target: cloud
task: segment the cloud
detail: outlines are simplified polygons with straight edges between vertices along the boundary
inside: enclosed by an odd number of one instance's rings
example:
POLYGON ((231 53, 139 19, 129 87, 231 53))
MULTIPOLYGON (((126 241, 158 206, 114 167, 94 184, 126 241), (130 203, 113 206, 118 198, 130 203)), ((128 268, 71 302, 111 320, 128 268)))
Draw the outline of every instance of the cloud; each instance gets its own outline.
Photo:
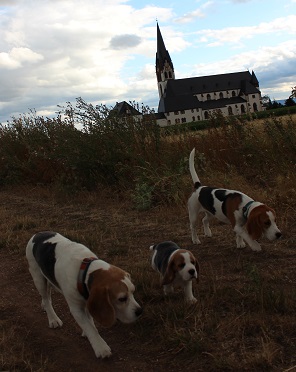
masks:
MULTIPOLYGON (((39 113, 54 114, 57 110, 57 105, 75 101, 80 96, 88 102, 112 105, 117 101, 132 100, 148 104, 152 107, 157 106, 158 97, 155 73, 156 31, 155 19, 158 19, 165 42, 176 69, 178 57, 182 54, 191 66, 190 74, 184 68, 176 77, 198 76, 207 74, 231 72, 254 68, 261 85, 271 90, 274 84, 282 90, 289 86, 293 76, 292 66, 294 62, 295 45, 291 41, 287 44, 283 43, 274 49, 262 48, 256 50, 251 44, 252 50, 224 59, 215 46, 226 45, 231 48, 259 35, 271 38, 275 35, 292 35, 291 39, 295 39, 296 16, 291 12, 289 17, 277 19, 271 22, 249 27, 228 27, 224 29, 210 29, 198 31, 196 44, 191 38, 191 30, 184 36, 184 26, 176 32, 171 22, 183 24, 193 21, 219 11, 214 1, 210 1, 178 18, 175 12, 177 8, 168 8, 153 6, 132 5, 133 1, 119 0, 74 1, 62 0, 0 0, 1 10, 0 37, 0 121, 35 108, 39 113), (215 63, 192 65, 197 51, 202 55, 218 51, 214 57, 215 63)), ((222 3, 227 6, 231 0, 222 3)))
POLYGON ((199 37, 198 42, 201 43, 205 43, 209 46, 225 45, 225 43, 234 44, 238 44, 247 39, 250 39, 260 34, 265 35, 275 35, 279 33, 284 33, 294 35, 296 32, 296 15, 288 15, 290 16, 278 18, 270 22, 263 22, 258 25, 254 26, 238 27, 229 27, 222 29, 207 29, 196 32, 199 37))
POLYGON ((176 23, 188 23, 193 21, 194 19, 199 18, 203 18, 205 17, 205 13, 200 9, 197 9, 189 13, 184 14, 183 16, 176 19, 175 20, 176 23))
POLYGON ((175 22, 178 23, 183 24, 192 22, 197 18, 205 18, 207 10, 214 9, 213 4, 214 6, 214 2, 213 1, 209 1, 205 3, 201 5, 201 7, 194 10, 185 14, 182 16, 175 19, 175 22))
POLYGON ((14 69, 22 67, 25 64, 33 64, 43 60, 43 56, 39 54, 34 52, 28 48, 25 48, 22 47, 18 48, 12 48, 8 53, 4 52, 0 52, 0 69, 14 69))
POLYGON ((110 41, 110 48, 113 49, 117 50, 131 48, 135 47, 141 43, 142 38, 136 35, 126 34, 124 35, 117 35, 113 37, 112 38, 110 41))
MULTIPOLYGON (((134 93, 133 87, 129 85, 131 76, 137 75, 139 67, 135 69, 126 69, 127 62, 132 60, 135 55, 141 55, 145 64, 145 58, 155 59, 155 40, 156 36, 155 15, 164 22, 172 17, 172 10, 160 7, 152 6, 136 9, 131 6, 124 0, 97 1, 71 2, 64 0, 49 1, 20 0, 12 2, 15 5, 1 8, 0 39, 0 73, 1 79, 0 102, 0 121, 4 120, 17 112, 26 112, 31 108, 40 109, 44 112, 48 112, 47 108, 70 101, 81 95, 84 99, 104 103, 113 103, 119 100, 128 99, 129 95, 134 93), (150 24, 154 23, 153 29, 150 24)), ((11 5, 12 3, 1 0, 0 5, 11 5)))

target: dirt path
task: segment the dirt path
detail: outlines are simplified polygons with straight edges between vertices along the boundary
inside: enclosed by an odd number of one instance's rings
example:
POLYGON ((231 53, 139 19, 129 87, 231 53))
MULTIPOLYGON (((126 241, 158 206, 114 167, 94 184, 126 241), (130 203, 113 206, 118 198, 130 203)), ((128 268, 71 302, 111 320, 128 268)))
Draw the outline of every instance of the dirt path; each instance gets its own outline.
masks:
MULTIPOLYGON (((202 270, 200 289, 207 313, 201 314, 205 322, 212 313, 217 326, 213 326, 208 348, 205 353, 199 352, 186 361, 176 350, 166 350, 161 342, 146 334, 142 339, 136 325, 126 325, 118 323, 109 329, 98 328, 101 335, 112 349, 112 357, 108 360, 97 359, 88 341, 81 337, 81 331, 69 312, 67 305, 61 294, 53 293, 53 306, 65 325, 59 329, 48 329, 47 316, 40 308, 40 299, 28 270, 24 253, 26 244, 33 233, 50 228, 60 232, 67 231, 80 237, 85 241, 91 241, 92 233, 105 249, 101 253, 114 263, 119 262, 129 268, 133 268, 133 260, 149 273, 150 268, 146 250, 152 242, 157 242, 169 237, 185 246, 190 242, 187 213, 181 209, 156 209, 142 213, 137 212, 118 199, 94 199, 90 197, 70 203, 61 203, 46 192, 17 190, 0 193, 0 297, 0 332, 4 335, 0 341, 0 371, 67 372, 119 371, 168 372, 178 372, 183 369, 198 371, 251 371, 250 366, 256 365, 257 360, 246 347, 255 349, 263 369, 271 371, 283 371, 296 363, 292 350, 296 342, 296 333, 290 325, 292 300, 286 297, 286 309, 283 314, 275 312, 269 322, 280 325, 268 330, 261 336, 261 329, 266 320, 255 310, 251 309, 239 316, 236 312, 240 305, 227 295, 233 288, 241 302, 241 283, 255 283, 257 271, 267 283, 278 287, 282 292, 291 287, 291 295, 296 282, 295 269, 296 262, 295 243, 295 219, 289 222, 290 229, 285 232, 285 237, 280 243, 264 245, 263 253, 255 254, 248 249, 238 251, 233 247, 235 239, 229 227, 214 224, 215 236, 210 240, 203 239, 202 246, 188 246, 198 254, 202 270), (242 328, 241 337, 247 338, 242 341, 234 335, 228 338, 220 329, 227 328, 229 333, 233 332, 232 322, 238 322, 238 318, 243 322, 236 325, 242 328), (243 352, 245 365, 238 369, 236 352, 243 352), (269 341, 258 351, 253 345, 260 345, 265 335, 269 341), (240 351, 233 345, 244 341, 240 351), (246 273, 241 267, 257 270, 246 273), (15 356, 15 362, 5 360, 9 357, 15 356), (127 247, 133 248, 127 255, 127 247), (213 290, 219 291, 213 297, 213 290), (14 368, 4 368, 13 364, 14 368), (95 230, 99 224, 101 230, 95 230)), ((147 301, 151 301, 156 294, 163 301, 157 278, 147 301)), ((144 303, 144 313, 140 324, 146 332, 150 325, 144 303)), ((165 314, 170 312, 161 301, 157 305, 165 314)), ((282 225, 288 223, 282 219, 282 225)), ((248 299, 254 299, 251 293, 248 299)))

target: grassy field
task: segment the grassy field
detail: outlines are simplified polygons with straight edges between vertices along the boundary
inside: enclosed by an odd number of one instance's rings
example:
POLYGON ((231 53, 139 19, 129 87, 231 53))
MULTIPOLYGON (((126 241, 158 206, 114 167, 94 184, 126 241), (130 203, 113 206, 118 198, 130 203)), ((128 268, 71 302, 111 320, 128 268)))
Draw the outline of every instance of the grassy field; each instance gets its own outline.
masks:
POLYGON ((201 371, 292 371, 296 369, 296 333, 295 322, 296 300, 296 186, 296 126, 295 117, 269 118, 262 122, 223 122, 218 128, 214 125, 205 131, 175 133, 173 139, 152 128, 148 133, 134 134, 136 140, 131 137, 131 130, 123 136, 110 137, 111 131, 100 133, 96 130, 81 135, 68 124, 49 128, 53 131, 45 133, 44 129, 49 123, 30 123, 1 131, 0 142, 2 186, 0 192, 0 328, 0 371, 178 371, 185 368, 201 371), (57 231, 88 246, 103 259, 129 271, 136 285, 135 297, 144 306, 144 314, 139 321, 131 325, 117 324, 109 329, 98 329, 113 351, 111 359, 106 361, 96 360, 88 341, 80 337, 80 330, 70 315, 65 302, 59 294, 54 294, 54 306, 65 325, 59 330, 49 330, 45 313, 40 309, 40 300, 28 272, 24 252, 28 240, 35 232, 49 229, 57 231), (274 243, 261 240, 263 251, 256 253, 247 248, 240 250, 235 248, 235 237, 229 226, 212 221, 213 238, 204 238, 199 228, 202 243, 199 247, 191 243, 186 202, 192 190, 192 183, 188 169, 188 157, 192 147, 196 148, 196 168, 203 184, 238 189, 275 209, 284 238, 274 243), (201 271, 200 283, 192 287, 198 304, 186 305, 180 292, 164 298, 159 276, 151 269, 149 246, 164 240, 173 240, 182 247, 191 249, 199 260, 201 271), (68 133, 68 143, 55 143, 61 130, 68 133), (92 167, 88 174, 83 167, 87 160, 92 167), (88 147, 87 158, 78 160, 88 147), (9 156, 11 150, 10 169, 5 163, 9 156), (42 143, 35 140, 44 135, 42 143))

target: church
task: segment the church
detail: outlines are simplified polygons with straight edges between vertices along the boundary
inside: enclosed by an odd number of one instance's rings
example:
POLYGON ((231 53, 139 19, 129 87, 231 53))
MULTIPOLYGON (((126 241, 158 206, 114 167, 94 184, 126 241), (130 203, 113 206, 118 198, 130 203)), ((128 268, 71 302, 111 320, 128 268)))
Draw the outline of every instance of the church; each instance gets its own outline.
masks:
POLYGON ((156 71, 159 99, 157 122, 162 126, 194 122, 208 119, 215 111, 220 110, 224 116, 246 114, 264 110, 262 103, 258 80, 254 72, 244 71, 240 72, 180 79, 175 79, 174 67, 168 51, 165 46, 160 29, 157 23, 157 41, 156 64, 156 71))

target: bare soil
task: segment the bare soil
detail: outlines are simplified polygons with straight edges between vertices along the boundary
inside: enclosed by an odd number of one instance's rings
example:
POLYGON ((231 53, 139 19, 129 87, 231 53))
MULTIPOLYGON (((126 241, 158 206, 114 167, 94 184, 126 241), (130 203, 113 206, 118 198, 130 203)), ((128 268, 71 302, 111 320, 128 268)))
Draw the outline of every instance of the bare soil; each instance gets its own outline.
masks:
MULTIPOLYGON (((199 286, 193 287, 200 297, 207 296, 213 286, 209 284, 210 278, 217 280, 218 285, 235 285, 240 275, 238 268, 242 262, 256 266, 271 283, 277 282, 293 292, 296 282, 295 218, 291 219, 284 208, 278 222, 284 227, 284 236, 281 241, 274 243, 262 242, 262 253, 254 253, 248 248, 235 250, 235 238, 229 226, 212 223, 213 239, 207 239, 201 236, 202 245, 197 247, 191 244, 186 206, 154 208, 148 211, 138 211, 133 208, 128 199, 112 192, 65 197, 58 197, 52 192, 39 188, 19 187, 0 191, 0 331, 0 371, 76 371, 153 371, 157 372, 189 370, 200 371, 254 370, 287 371, 296 370, 296 347, 295 312, 289 311, 285 314, 277 314, 279 329, 274 329, 274 348, 267 351, 270 355, 256 368, 251 368, 247 360, 239 362, 239 352, 231 335, 217 338, 208 339, 209 349, 189 358, 183 356, 181 348, 167 350, 158 339, 141 338, 137 327, 153 327, 144 305, 144 313, 138 324, 126 325, 118 323, 110 329, 97 328, 112 350, 112 357, 107 360, 97 359, 88 341, 81 337, 81 331, 70 314, 63 297, 57 293, 53 293, 53 304, 64 325, 59 329, 48 329, 46 314, 41 310, 40 299, 28 270, 24 252, 28 240, 35 232, 50 229, 79 240, 89 246, 104 259, 129 271, 133 277, 137 277, 136 262, 153 277, 148 246, 164 240, 174 240, 183 247, 191 249, 198 257, 201 267, 201 278, 199 286), (225 355, 229 358, 233 354, 234 365, 213 364, 211 359, 225 355)), ((222 328, 232 304, 220 303, 217 311, 221 320, 217 327, 222 328)), ((161 290, 155 277, 155 290, 161 298, 161 290)), ((175 296, 173 301, 181 301, 182 297, 175 296)), ((153 306, 153 295, 148 306, 153 306)), ((168 303, 163 302, 169 313, 168 303)))

